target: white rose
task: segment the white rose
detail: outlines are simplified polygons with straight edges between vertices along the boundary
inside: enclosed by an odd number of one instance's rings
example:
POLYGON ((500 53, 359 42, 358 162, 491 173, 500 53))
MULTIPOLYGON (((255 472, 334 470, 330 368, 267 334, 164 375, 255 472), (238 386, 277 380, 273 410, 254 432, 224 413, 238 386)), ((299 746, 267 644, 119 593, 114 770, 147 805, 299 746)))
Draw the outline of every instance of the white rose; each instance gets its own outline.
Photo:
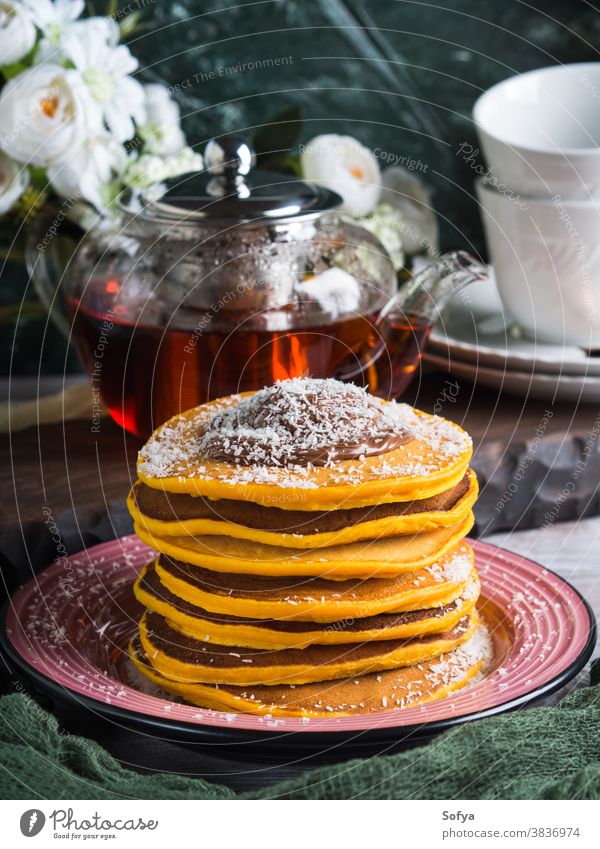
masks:
POLYGON ((35 27, 27 10, 20 2, 12 2, 8 0, 0 0, 0 65, 4 66, 18 61, 28 54, 35 44, 36 36, 35 27))
POLYGON ((29 174, 27 170, 4 154, 0 152, 0 215, 9 211, 22 194, 29 182, 29 174))
POLYGON ((51 64, 30 68, 9 81, 0 94, 0 138, 0 148, 17 161, 41 167, 45 167, 71 156, 85 140, 99 133, 102 128, 101 113, 91 99, 87 88, 77 71, 51 64))
POLYGON ((363 215, 372 211, 377 204, 380 192, 381 176, 378 163, 374 155, 369 150, 353 137, 334 134, 315 136, 304 149, 301 155, 301 165, 304 178, 334 191, 342 196, 345 210, 355 215, 363 215))
POLYGON ((180 152, 187 142, 180 126, 180 110, 178 105, 172 98, 167 87, 161 84, 149 84, 144 86, 146 112, 147 120, 144 126, 140 129, 140 133, 145 142, 145 150, 149 153, 169 156, 180 152))
POLYGON ((107 132, 103 132, 82 145, 62 163, 52 165, 47 169, 48 177, 56 192, 66 198, 82 198, 90 203, 100 211, 106 212, 115 192, 115 188, 110 182, 125 169, 127 156, 124 150, 107 132))

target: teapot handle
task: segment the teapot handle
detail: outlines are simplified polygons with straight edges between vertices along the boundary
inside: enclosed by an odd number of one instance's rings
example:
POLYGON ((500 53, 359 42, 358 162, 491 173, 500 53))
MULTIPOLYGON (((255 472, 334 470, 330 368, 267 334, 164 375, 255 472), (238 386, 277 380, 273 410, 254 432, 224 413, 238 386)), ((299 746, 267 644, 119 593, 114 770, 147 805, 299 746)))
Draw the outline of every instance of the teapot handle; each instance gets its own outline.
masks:
POLYGON ((29 229, 25 244, 25 262, 34 290, 47 311, 50 318, 66 339, 70 340, 71 335, 70 324, 65 311, 60 291, 62 282, 84 231, 66 219, 60 210, 47 209, 37 215, 29 229))
POLYGON ((390 312, 400 311, 419 318, 426 322, 433 323, 439 316, 440 312, 453 295, 461 291, 473 282, 487 278, 488 274, 486 266, 466 252, 459 250, 442 254, 407 281, 383 308, 376 321, 381 322, 390 312))

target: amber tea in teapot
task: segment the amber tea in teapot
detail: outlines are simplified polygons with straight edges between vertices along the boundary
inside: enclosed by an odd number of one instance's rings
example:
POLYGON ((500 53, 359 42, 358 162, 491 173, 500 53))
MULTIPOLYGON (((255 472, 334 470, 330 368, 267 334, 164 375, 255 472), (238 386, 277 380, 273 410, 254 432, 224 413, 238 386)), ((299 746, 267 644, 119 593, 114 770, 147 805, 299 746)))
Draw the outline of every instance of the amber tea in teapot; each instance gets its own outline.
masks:
MULTIPOLYGON (((451 294, 484 274, 482 267, 463 252, 444 254, 398 289, 395 270, 384 247, 366 228, 336 212, 342 198, 328 190, 288 176, 255 170, 252 148, 242 139, 230 137, 208 143, 205 153, 206 171, 175 177, 143 198, 135 192, 121 198, 123 220, 120 232, 101 241, 92 233, 82 241, 64 276, 63 295, 80 359, 113 418, 128 430, 145 439, 153 429, 178 412, 220 396, 261 388, 278 379, 297 376, 330 377, 357 382, 383 398, 399 397, 414 374, 437 311, 451 294)), ((50 265, 48 255, 32 265, 37 273, 50 265)))
POLYGON ((236 323, 212 322, 204 315, 194 330, 124 319, 114 313, 93 313, 73 300, 70 309, 78 354, 112 417, 127 430, 146 439, 155 427, 176 413, 221 396, 257 389, 284 378, 301 376, 333 377, 354 382, 385 398, 396 397, 402 394, 413 376, 432 325, 430 321, 391 312, 378 322, 378 314, 345 317, 331 323, 285 331, 245 328, 243 319, 236 323))

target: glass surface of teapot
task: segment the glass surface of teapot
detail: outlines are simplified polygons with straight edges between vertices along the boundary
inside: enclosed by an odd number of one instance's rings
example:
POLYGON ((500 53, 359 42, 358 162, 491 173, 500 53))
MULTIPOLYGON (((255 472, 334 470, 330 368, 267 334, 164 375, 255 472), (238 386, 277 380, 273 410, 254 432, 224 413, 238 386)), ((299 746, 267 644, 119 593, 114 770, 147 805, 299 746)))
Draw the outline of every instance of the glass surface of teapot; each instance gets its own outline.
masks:
POLYGON ((383 246, 369 231, 337 213, 342 198, 328 190, 290 177, 254 169, 254 152, 244 139, 229 136, 208 143, 205 154, 205 171, 172 178, 149 199, 129 194, 120 199, 124 218, 120 237, 108 246, 89 233, 82 241, 64 276, 62 290, 78 355, 115 421, 142 438, 175 413, 224 395, 258 389, 279 379, 299 376, 330 377, 352 381, 387 399, 401 395, 413 376, 438 309, 453 292, 484 273, 482 267, 464 253, 445 254, 398 290, 395 270, 383 246))

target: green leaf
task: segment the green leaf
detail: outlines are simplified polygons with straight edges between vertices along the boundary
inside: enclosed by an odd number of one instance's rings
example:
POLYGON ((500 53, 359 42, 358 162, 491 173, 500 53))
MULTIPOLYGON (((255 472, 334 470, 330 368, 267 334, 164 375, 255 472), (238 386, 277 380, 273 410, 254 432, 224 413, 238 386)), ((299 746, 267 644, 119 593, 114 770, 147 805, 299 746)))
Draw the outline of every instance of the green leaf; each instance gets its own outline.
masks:
POLYGON ((299 156, 290 155, 285 157, 280 161, 279 166, 281 171, 292 174, 302 179, 302 171, 299 156))
POLYGON ((141 20, 145 10, 135 10, 122 19, 119 24, 120 33, 122 38, 125 39, 129 37, 136 32, 146 29, 150 26, 150 22, 141 20))
POLYGON ((265 169, 277 170, 281 168, 285 160, 289 159, 291 151, 295 145, 299 137, 302 125, 302 110, 298 107, 292 107, 279 114, 269 123, 257 129, 251 138, 256 154, 258 167, 265 169))
POLYGON ((22 61, 4 65, 1 67, 2 74, 7 81, 21 73, 22 71, 26 70, 28 66, 22 61))
POLYGON ((30 183, 40 189, 47 189, 49 185, 49 181, 46 169, 42 167, 29 166, 30 179, 30 183))

